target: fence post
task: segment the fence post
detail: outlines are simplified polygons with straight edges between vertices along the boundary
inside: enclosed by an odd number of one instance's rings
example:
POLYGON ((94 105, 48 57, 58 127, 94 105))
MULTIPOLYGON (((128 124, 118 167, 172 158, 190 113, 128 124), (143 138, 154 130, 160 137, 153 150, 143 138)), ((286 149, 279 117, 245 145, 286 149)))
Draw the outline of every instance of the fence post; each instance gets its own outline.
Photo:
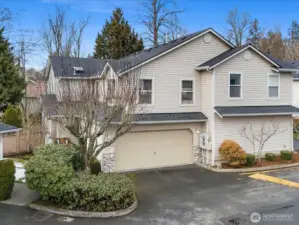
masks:
POLYGON ((16 134, 16 153, 19 153, 20 151, 20 131, 17 131, 16 134))

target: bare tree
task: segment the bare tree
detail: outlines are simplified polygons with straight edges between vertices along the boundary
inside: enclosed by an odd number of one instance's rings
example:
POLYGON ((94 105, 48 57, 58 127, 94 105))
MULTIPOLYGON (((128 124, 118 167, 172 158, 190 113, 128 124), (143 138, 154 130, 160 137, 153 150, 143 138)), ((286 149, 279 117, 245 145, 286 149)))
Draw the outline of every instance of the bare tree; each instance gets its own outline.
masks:
MULTIPOLYGON (((183 27, 179 20, 178 16, 175 13, 173 16, 172 14, 169 24, 168 29, 165 31, 163 36, 170 40, 174 40, 178 38, 187 34, 188 33, 187 29, 183 27)), ((166 43, 169 40, 165 40, 166 43)))
POLYGON ((49 55, 66 56, 70 56, 79 57, 81 53, 81 46, 82 42, 83 34, 87 25, 88 25, 89 17, 85 19, 79 20, 79 22, 68 22, 67 17, 67 10, 56 6, 55 16, 49 15, 48 21, 46 26, 42 26, 41 32, 43 45, 44 49, 48 52, 49 55))
MULTIPOLYGON (((112 144, 120 137, 130 130, 133 121, 136 115, 141 112, 142 108, 138 104, 138 88, 140 76, 140 69, 136 69, 123 76, 111 76, 110 71, 104 79, 99 80, 98 77, 76 80, 65 80, 58 89, 58 97, 59 101, 55 107, 56 120, 60 124, 69 132, 72 141, 78 145, 83 154, 86 170, 89 170, 89 163, 96 158, 104 148, 106 148, 112 144)), ((53 112, 53 106, 50 110, 53 112)), ((128 66, 125 62, 123 65, 128 66)))
POLYGON ((250 18, 249 14, 245 12, 245 13, 240 14, 237 8, 234 8, 234 9, 230 11, 226 20, 227 23, 229 27, 228 30, 228 39, 232 41, 237 46, 241 46, 245 37, 245 34, 247 30, 250 23, 250 18))
POLYGON ((13 16, 11 10, 8 8, 0 8, 0 28, 5 27, 6 32, 7 31, 10 31, 11 25, 12 27, 12 22, 13 16))
POLYGON ((159 43, 164 41, 164 34, 167 33, 171 25, 173 28, 173 16, 177 15, 183 12, 183 10, 179 10, 175 9, 175 0, 142 0, 140 1, 142 17, 141 22, 145 26, 147 30, 144 35, 146 35, 145 40, 152 44, 154 46, 159 44, 159 43))
POLYGON ((261 120, 258 126, 254 126, 252 122, 248 121, 240 131, 240 135, 245 138, 251 143, 253 150, 253 154, 257 155, 258 162, 259 161, 261 160, 263 150, 266 143, 275 135, 280 133, 284 133, 286 130, 286 128, 281 127, 280 124, 275 121, 271 120, 272 121, 267 121, 261 120))

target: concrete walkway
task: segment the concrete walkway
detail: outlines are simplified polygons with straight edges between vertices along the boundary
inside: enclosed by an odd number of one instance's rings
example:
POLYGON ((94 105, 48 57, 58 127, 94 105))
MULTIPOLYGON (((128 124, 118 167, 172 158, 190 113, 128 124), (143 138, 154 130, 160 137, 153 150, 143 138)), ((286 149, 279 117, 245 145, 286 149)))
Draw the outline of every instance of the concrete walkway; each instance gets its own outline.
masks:
POLYGON ((12 204, 13 205, 23 206, 36 200, 39 198, 39 194, 27 188, 26 184, 20 183, 15 183, 11 198, 7 200, 3 201, 0 201, 0 203, 12 204))

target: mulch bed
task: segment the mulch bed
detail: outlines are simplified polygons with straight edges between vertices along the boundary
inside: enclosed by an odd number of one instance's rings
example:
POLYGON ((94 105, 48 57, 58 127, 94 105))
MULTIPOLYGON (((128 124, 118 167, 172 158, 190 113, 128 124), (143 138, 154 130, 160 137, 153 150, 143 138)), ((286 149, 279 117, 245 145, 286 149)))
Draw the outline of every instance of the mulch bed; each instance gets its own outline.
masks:
POLYGON ((260 162, 258 162, 253 166, 252 167, 244 165, 243 166, 235 167, 230 166, 228 163, 223 163, 222 166, 223 169, 241 168, 255 168, 271 166, 278 165, 290 164, 295 163, 299 163, 299 154, 298 152, 294 152, 293 155, 292 160, 281 160, 280 155, 277 155, 275 161, 269 161, 263 158, 260 162))

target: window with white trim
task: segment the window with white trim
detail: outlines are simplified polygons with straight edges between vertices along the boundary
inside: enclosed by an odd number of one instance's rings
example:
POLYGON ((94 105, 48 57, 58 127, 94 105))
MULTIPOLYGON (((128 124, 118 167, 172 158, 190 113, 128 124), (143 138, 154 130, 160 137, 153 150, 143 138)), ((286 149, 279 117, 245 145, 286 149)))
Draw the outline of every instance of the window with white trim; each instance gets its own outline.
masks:
POLYGON ((152 80, 150 79, 141 79, 139 82, 139 104, 152 104, 152 80))
POLYGON ((108 92, 114 92, 115 91, 116 83, 115 79, 109 79, 108 78, 107 83, 108 92))
POLYGON ((241 98, 241 93, 242 89, 241 84, 241 74, 237 73, 230 73, 229 86, 229 97, 232 98, 241 98))
POLYGON ((268 97, 271 98, 278 98, 279 96, 279 75, 277 75, 271 74, 270 76, 269 74, 268 81, 268 97))
POLYGON ((182 80, 181 83, 181 104, 193 104, 194 102, 194 89, 193 80, 182 80))

